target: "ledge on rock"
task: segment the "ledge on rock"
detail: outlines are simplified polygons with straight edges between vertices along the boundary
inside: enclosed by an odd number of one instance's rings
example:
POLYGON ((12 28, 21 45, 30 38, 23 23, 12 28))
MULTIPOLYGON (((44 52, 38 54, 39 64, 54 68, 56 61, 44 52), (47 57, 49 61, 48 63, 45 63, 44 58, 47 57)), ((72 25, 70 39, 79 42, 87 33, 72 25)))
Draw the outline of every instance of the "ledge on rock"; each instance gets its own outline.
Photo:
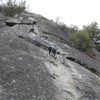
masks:
POLYGON ((36 20, 24 19, 14 19, 12 18, 10 19, 5 22, 7 26, 13 26, 17 24, 24 24, 29 25, 36 24, 36 20))
POLYGON ((20 23, 20 20, 16 19, 10 19, 5 22, 7 26, 13 26, 20 23))

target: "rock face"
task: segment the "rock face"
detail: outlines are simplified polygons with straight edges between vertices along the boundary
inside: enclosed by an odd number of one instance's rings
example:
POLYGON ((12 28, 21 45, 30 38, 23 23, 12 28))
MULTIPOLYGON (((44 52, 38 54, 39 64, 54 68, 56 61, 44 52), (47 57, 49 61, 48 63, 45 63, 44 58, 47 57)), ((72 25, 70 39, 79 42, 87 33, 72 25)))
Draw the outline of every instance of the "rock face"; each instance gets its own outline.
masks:
MULTIPOLYGON (((100 62, 98 59, 99 56, 94 59, 71 47, 67 44, 65 38, 66 40, 67 33, 65 34, 63 30, 55 23, 51 21, 46 19, 40 15, 30 13, 26 13, 26 17, 27 15, 35 19, 37 23, 34 29, 34 32, 28 33, 31 28, 31 21, 29 24, 23 23, 25 24, 16 24, 11 27, 5 26, 1 27, 0 30, 0 100, 100 100, 100 62), (48 48, 51 44, 57 47, 59 52, 60 53, 56 55, 56 60, 53 55, 48 53, 48 48)), ((100 53, 96 51, 95 50, 96 54, 100 55, 100 53)), ((9 23, 10 25, 10 20, 9 23)))

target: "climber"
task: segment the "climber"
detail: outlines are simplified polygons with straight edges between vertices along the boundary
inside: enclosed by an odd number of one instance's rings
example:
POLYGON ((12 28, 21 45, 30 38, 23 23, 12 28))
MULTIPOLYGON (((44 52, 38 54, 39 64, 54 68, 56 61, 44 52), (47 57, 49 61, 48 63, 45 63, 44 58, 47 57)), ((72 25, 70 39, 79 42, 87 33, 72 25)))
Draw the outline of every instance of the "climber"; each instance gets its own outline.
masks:
POLYGON ((51 54, 52 48, 50 45, 48 48, 49 54, 51 54))
POLYGON ((57 48, 52 48, 52 53, 54 56, 54 58, 57 52, 57 48))
POLYGON ((50 45, 48 48, 49 54, 50 54, 55 58, 56 58, 57 50, 57 49, 54 45, 50 45))

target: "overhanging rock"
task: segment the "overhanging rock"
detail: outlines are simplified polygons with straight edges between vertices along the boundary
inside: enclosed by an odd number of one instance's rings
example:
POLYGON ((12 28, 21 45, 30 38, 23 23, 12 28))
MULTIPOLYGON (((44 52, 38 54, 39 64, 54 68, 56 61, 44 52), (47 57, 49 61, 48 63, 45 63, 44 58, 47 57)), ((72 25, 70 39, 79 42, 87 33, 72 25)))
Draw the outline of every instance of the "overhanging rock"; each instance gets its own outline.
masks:
POLYGON ((24 24, 29 25, 36 24, 36 20, 34 19, 35 20, 27 19, 16 19, 12 18, 10 19, 5 22, 7 26, 13 26, 17 24, 24 24))
POLYGON ((20 24, 20 20, 16 19, 10 19, 5 22, 7 26, 13 26, 17 24, 20 24))

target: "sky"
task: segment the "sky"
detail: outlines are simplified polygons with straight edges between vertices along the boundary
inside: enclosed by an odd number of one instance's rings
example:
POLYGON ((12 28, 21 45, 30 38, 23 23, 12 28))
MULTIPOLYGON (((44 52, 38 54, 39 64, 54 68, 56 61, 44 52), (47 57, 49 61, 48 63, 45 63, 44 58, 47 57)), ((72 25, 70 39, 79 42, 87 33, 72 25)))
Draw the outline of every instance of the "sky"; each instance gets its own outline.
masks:
MULTIPOLYGON (((26 2, 26 6, 28 6, 30 11, 31 12, 39 14, 51 20, 57 21, 56 20, 57 16, 59 18, 61 22, 65 23, 67 26, 74 25, 79 26, 77 27, 82 28, 83 25, 87 25, 91 23, 96 21, 100 26, 100 0, 25 0, 26 2)), ((15 0, 18 1, 25 1, 23 0, 15 0)), ((1 1, 7 1, 5 0, 0 0, 1 1)))
POLYGON ((65 23, 67 26, 74 25, 79 26, 77 27, 82 28, 83 25, 87 25, 90 24, 90 23, 95 21, 99 23, 100 25, 100 0, 26 0, 27 7, 28 6, 29 6, 30 11, 34 13, 40 14, 45 17, 51 20, 51 19, 55 21, 56 21, 56 18, 59 17, 60 21, 65 23))

